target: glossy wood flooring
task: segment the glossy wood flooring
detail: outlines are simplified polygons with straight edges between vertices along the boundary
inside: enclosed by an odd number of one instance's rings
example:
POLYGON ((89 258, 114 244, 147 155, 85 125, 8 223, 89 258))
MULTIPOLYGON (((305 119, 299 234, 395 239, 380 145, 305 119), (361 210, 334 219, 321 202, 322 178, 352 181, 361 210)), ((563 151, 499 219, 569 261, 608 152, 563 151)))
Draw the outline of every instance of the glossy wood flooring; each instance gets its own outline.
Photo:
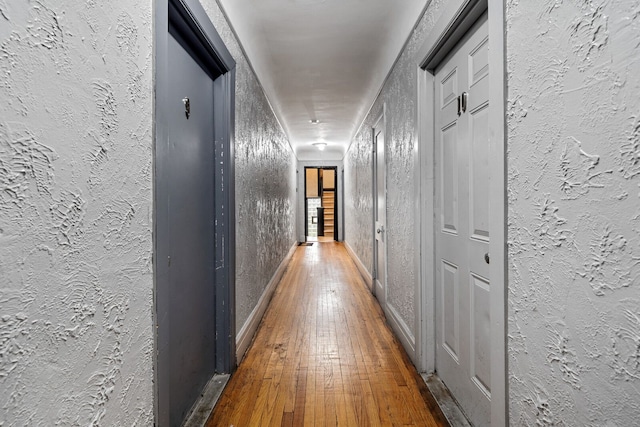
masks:
POLYGON ((368 289, 342 244, 333 242, 298 248, 266 312, 253 343, 222 395, 206 426, 392 426, 443 426, 448 425, 425 385, 387 325, 379 305, 368 289))

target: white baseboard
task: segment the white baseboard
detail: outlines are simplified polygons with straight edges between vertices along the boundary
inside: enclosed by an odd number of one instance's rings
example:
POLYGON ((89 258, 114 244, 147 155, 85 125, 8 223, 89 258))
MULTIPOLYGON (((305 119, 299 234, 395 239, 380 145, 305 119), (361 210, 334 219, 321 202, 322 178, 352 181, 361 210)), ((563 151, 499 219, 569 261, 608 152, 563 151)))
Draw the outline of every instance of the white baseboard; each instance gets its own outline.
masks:
POLYGON ((372 289, 372 285, 373 281, 371 273, 367 269, 361 261, 353 249, 352 249, 347 241, 344 241, 345 248, 350 256, 351 257, 369 289, 372 289))
POLYGON ((257 304, 252 311, 247 320, 238 333, 236 339, 236 357, 237 363, 240 363, 256 332, 268 305, 298 245, 296 241, 278 267, 265 289, 257 304))
POLYGON ((395 308, 387 301, 385 312, 388 322, 403 346, 412 361, 416 364, 416 357, 415 338, 409 328, 395 308))

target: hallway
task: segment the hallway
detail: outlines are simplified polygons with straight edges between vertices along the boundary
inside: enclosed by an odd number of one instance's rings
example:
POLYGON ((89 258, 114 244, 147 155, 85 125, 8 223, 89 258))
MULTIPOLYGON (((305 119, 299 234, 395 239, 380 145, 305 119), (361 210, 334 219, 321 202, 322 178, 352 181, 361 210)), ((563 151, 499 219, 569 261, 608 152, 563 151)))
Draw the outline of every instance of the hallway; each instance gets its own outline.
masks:
MULTIPOLYGON (((158 0, 134 3, 128 0, 0 1, 0 180, 0 426, 180 426, 195 413, 217 425, 437 425, 440 415, 421 376, 435 380, 474 426, 639 426, 640 411, 640 79, 640 0, 606 1, 410 0, 401 3, 385 0, 158 0), (297 245, 308 240, 306 168, 335 169, 334 228, 305 248, 297 245), (196 412, 217 385, 235 371, 216 412, 196 412), (380 305, 366 286, 378 281, 380 305)), ((437 400, 447 417, 452 406, 437 400)))
POLYGON ((277 289, 251 346, 223 393, 208 421, 207 426, 236 426, 259 425, 263 426, 334 425, 403 425, 436 426, 448 425, 424 383, 385 321, 379 305, 367 288, 354 264, 341 243, 331 242, 298 247, 277 289))

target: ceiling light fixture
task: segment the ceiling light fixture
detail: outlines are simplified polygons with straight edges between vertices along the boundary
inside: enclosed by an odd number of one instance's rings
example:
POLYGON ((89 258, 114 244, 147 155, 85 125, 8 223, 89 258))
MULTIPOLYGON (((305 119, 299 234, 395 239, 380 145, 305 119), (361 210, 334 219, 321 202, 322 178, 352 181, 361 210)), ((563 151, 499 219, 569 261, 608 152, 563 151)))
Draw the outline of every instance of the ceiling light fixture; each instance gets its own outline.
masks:
POLYGON ((313 145, 321 151, 323 151, 327 145, 327 143, 321 142, 317 142, 312 144, 313 145))
POLYGON ((318 124, 321 122, 317 119, 311 119, 310 122, 312 124, 318 124))

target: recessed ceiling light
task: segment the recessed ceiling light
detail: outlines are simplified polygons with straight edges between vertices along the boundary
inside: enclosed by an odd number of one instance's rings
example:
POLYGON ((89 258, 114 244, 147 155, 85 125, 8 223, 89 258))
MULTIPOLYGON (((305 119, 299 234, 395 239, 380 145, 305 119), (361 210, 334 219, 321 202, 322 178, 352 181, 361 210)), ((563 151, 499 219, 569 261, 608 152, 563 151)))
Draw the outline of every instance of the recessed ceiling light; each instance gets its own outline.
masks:
POLYGON ((317 119, 312 119, 311 118, 310 123, 315 124, 317 124, 321 122, 317 119))
POLYGON ((323 142, 317 142, 312 144, 313 145, 321 151, 323 151, 327 145, 327 143, 323 142))

